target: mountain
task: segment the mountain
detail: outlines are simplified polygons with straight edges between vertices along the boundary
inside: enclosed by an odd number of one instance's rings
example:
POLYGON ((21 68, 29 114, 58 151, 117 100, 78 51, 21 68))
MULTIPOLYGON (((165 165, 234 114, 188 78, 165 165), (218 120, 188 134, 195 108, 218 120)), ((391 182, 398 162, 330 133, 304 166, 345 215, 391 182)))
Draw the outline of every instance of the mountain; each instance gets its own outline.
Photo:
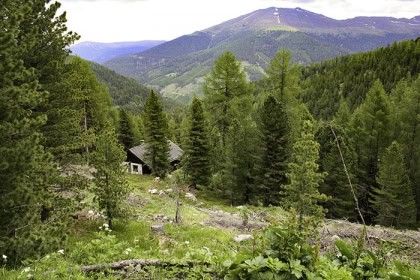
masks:
POLYGON ((200 92, 203 78, 209 71, 217 57, 228 49, 241 61, 251 80, 260 79, 270 60, 280 48, 284 48, 292 51, 295 62, 305 65, 337 57, 341 55, 370 50, 406 39, 413 39, 420 36, 420 18, 402 19, 387 17, 360 17, 344 20, 337 20, 299 8, 291 9, 276 8, 275 7, 255 11, 201 31, 186 35, 133 55, 120 57, 106 62, 105 66, 153 87, 160 89, 163 94, 178 99, 188 99, 192 94, 200 92))
MULTIPOLYGON (((135 114, 140 114, 143 110, 144 104, 146 99, 150 93, 151 89, 131 78, 125 77, 99 64, 92 62, 88 62, 93 72, 98 80, 107 87, 115 105, 119 107, 122 107, 135 114)), ((174 100, 163 97, 158 93, 161 98, 161 101, 166 112, 172 111, 181 108, 182 104, 180 104, 174 100)))
POLYGON ((70 47, 73 55, 78 55, 84 59, 98 63, 102 63, 106 61, 117 57, 122 56, 138 53, 144 51, 148 49, 156 46, 165 42, 166 41, 139 41, 137 42, 127 42, 109 43, 87 42, 82 42, 74 45, 70 47))

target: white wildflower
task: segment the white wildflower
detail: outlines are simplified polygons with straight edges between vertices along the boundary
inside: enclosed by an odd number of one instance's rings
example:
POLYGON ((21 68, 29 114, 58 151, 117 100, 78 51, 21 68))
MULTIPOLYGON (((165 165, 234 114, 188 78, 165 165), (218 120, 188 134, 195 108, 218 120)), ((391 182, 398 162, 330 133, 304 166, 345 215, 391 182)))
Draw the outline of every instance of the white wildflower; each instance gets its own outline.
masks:
POLYGON ((104 228, 109 228, 109 225, 105 223, 103 225, 104 228))
POLYGON ((27 273, 31 271, 31 268, 29 267, 25 267, 22 271, 25 273, 27 273))
POLYGON ((29 273, 28 275, 27 273, 27 278, 30 279, 34 278, 33 277, 33 275, 29 273))
POLYGON ((127 255, 132 252, 132 249, 131 248, 127 248, 125 251, 126 256, 127 255))
POLYGON ((189 241, 185 241, 185 245, 186 243, 187 245, 191 243, 189 241))
POLYGON ((5 260, 7 260, 7 256, 3 254, 2 256, 3 260, 7 261, 5 260))
POLYGON ((56 252, 62 255, 64 255, 64 249, 61 249, 56 252))

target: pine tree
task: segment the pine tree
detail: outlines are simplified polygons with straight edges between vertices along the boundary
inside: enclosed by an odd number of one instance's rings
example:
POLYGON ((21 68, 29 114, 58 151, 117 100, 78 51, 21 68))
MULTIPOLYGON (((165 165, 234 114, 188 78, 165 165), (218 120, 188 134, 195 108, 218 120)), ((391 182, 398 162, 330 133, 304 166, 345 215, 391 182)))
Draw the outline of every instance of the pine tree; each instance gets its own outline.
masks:
POLYGON ((380 186, 375 192, 373 196, 372 203, 377 213, 377 215, 375 219, 379 224, 387 226, 394 226, 398 228, 413 225, 416 220, 416 208, 414 198, 403 157, 402 150, 397 142, 394 141, 386 150, 381 162, 377 181, 380 186))
POLYGON ((31 12, 30 2, 18 5, 13 1, 6 0, 1 3, 0 10, 0 70, 0 194, 1 199, 0 208, 0 252, 8 256, 9 264, 14 265, 19 264, 24 259, 31 257, 36 257, 58 249, 65 240, 67 228, 65 222, 66 213, 62 214, 63 209, 56 204, 55 195, 52 189, 56 182, 56 169, 49 155, 41 144, 41 136, 38 129, 45 123, 46 117, 42 114, 34 114, 33 110, 41 103, 45 101, 46 94, 40 88, 34 69, 25 67, 20 54, 26 51, 24 44, 20 44, 18 35, 21 30, 23 16, 31 12))
POLYGON ((354 172, 356 160, 356 155, 353 147, 344 129, 339 126, 332 124, 325 123, 320 125, 316 134, 316 140, 320 145, 320 152, 319 157, 320 171, 325 172, 328 174, 320 185, 319 190, 322 193, 332 198, 323 205, 328 209, 327 217, 332 218, 342 218, 355 219, 355 205, 353 195, 350 188, 347 176, 345 172, 335 138, 331 130, 333 129, 337 137, 346 165, 348 171, 351 177, 353 184, 355 184, 355 179, 354 172))
POLYGON ((185 164, 185 168, 190 179, 193 183, 197 183, 203 185, 208 185, 211 173, 210 162, 210 149, 203 109, 200 100, 194 97, 190 108, 189 124, 187 146, 184 164, 185 164))
POLYGON ((404 87, 404 92, 401 98, 401 102, 396 106, 398 111, 396 117, 399 129, 396 137, 402 145, 404 152, 407 165, 408 171, 413 188, 413 192, 416 198, 418 219, 420 219, 420 170, 419 172, 420 158, 420 77, 419 75, 410 87, 404 87))
POLYGON ((370 198, 372 190, 377 187, 375 179, 378 173, 378 164, 380 157, 390 142, 391 126, 391 110, 389 101, 380 82, 377 80, 367 94, 366 100, 363 103, 353 114, 350 132, 351 137, 358 155, 358 181, 361 188, 359 193, 362 207, 368 221, 372 219, 374 215, 370 203, 370 198))
POLYGON ((319 159, 319 145, 314 139, 314 129, 312 121, 304 121, 301 137, 293 146, 292 158, 291 161, 288 165, 288 170, 287 177, 291 180, 289 184, 284 186, 284 196, 283 201, 286 206, 294 208, 299 216, 299 223, 301 227, 303 224, 303 215, 313 216, 319 218, 323 217, 323 209, 318 203, 326 200, 327 198, 324 194, 320 194, 318 190, 319 187, 326 175, 326 174, 318 171, 319 167, 317 163, 319 159))
POLYGON ((225 148, 227 135, 231 122, 234 117, 232 114, 232 102, 235 98, 239 98, 250 93, 246 79, 245 73, 241 70, 240 63, 238 62, 233 54, 228 51, 219 56, 214 65, 209 76, 206 78, 203 89, 205 98, 204 101, 206 111, 209 112, 209 121, 211 130, 217 130, 212 133, 220 135, 222 150, 225 148))
POLYGON ((242 118, 238 117, 233 120, 227 135, 227 141, 225 151, 226 158, 223 165, 222 176, 223 191, 230 200, 232 204, 238 204, 254 202, 256 197, 254 197, 257 173, 258 150, 258 131, 256 123, 249 118, 242 118))
POLYGON ((96 149, 92 156, 92 164, 96 170, 94 174, 94 192, 100 209, 105 211, 107 218, 109 227, 112 228, 112 222, 114 218, 121 217, 123 212, 122 203, 128 194, 129 191, 127 182, 125 178, 125 166, 122 164, 126 156, 123 148, 118 142, 116 134, 113 128, 107 127, 102 130, 99 134, 95 145, 96 149))
POLYGON ((334 123, 343 128, 346 130, 349 124, 351 119, 351 115, 349 107, 347 103, 344 99, 345 98, 341 98, 340 100, 338 109, 334 117, 334 123))
POLYGON ((262 151, 260 173, 258 192, 263 198, 265 205, 273 204, 274 205, 279 203, 281 186, 287 184, 286 170, 291 148, 290 145, 290 124, 282 102, 277 102, 273 96, 269 96, 265 102, 260 113, 260 119, 261 141, 262 151))
POLYGON ((135 141, 135 127, 130 115, 123 109, 120 109, 119 112, 119 137, 118 137, 120 142, 123 146, 126 151, 133 147, 134 147, 135 141))
POLYGON ((168 125, 162 107, 156 94, 152 90, 151 93, 147 99, 144 108, 143 119, 145 130, 145 140, 147 151, 147 160, 152 170, 153 174, 163 177, 167 172, 169 165, 169 146, 167 136, 168 125))
POLYGON ((298 84, 299 80, 299 69, 297 65, 293 64, 291 60, 292 56, 291 52, 283 49, 276 53, 275 57, 270 61, 270 65, 267 70, 268 78, 268 83, 270 88, 270 92, 275 93, 276 98, 280 101, 285 102, 294 96, 299 90, 298 84))

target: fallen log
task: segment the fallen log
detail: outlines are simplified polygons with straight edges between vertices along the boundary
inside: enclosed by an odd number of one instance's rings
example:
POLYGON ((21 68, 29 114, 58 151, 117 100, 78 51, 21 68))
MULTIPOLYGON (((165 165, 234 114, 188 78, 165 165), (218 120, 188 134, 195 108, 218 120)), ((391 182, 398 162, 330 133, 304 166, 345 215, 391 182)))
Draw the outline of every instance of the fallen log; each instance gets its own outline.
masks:
POLYGON ((211 264, 206 262, 189 261, 185 261, 181 263, 177 263, 168 261, 163 261, 156 259, 131 259, 129 260, 124 260, 116 262, 110 263, 91 265, 85 266, 81 266, 80 269, 83 272, 96 272, 108 269, 114 270, 118 270, 123 269, 130 266, 160 266, 164 267, 173 266, 180 266, 184 267, 187 266, 191 267, 195 265, 208 266, 211 264))

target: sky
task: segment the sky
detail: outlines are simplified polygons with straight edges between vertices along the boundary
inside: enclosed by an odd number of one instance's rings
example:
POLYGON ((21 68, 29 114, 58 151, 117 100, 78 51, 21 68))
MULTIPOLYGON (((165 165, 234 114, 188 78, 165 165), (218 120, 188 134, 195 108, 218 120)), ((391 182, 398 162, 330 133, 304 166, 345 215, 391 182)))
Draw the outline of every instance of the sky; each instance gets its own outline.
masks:
POLYGON ((336 19, 344 19, 359 16, 387 16, 411 18, 420 14, 420 0, 415 0, 60 0, 62 7, 61 11, 66 11, 69 29, 78 33, 81 37, 80 41, 113 42, 151 40, 170 40, 195 31, 202 30, 225 21, 256 10, 270 7, 287 8, 293 8, 298 7, 336 19))

